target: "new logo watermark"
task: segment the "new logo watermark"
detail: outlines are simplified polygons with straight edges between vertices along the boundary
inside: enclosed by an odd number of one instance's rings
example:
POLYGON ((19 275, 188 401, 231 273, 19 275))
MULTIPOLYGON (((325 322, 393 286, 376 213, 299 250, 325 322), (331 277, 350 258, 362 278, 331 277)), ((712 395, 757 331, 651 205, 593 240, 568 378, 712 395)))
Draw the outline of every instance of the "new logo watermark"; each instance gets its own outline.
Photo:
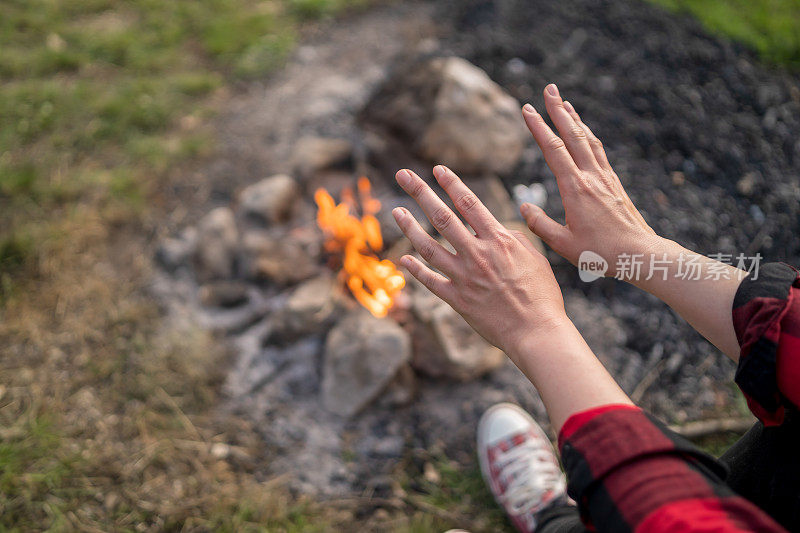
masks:
MULTIPOLYGON (((675 257, 668 257, 666 253, 659 255, 631 254, 620 254, 614 267, 614 277, 619 280, 636 281, 657 278, 665 280, 669 277, 686 280, 712 280, 717 281, 739 276, 738 271, 744 271, 754 280, 758 278, 760 262, 762 258, 760 254, 752 256, 718 253, 707 256, 691 253, 682 253, 675 257)), ((586 249, 580 255, 578 261, 579 276, 581 280, 588 283, 605 276, 609 269, 609 264, 601 255, 586 249)))
POLYGON ((578 260, 579 277, 584 282, 588 283, 600 278, 604 277, 608 269, 608 262, 600 255, 592 251, 586 250, 581 253, 578 260))

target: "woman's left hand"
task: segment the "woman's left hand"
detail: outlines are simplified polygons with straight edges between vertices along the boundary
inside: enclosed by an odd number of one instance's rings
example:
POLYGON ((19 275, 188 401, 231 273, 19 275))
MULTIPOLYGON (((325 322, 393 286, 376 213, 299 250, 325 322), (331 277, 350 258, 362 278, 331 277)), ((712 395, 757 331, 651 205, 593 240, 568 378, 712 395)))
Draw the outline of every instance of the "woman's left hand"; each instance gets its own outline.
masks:
POLYGON ((504 350, 515 362, 523 344, 536 341, 535 336, 549 334, 555 328, 569 321, 564 310, 563 298, 548 261, 522 232, 509 230, 499 223, 471 190, 450 170, 441 165, 434 168, 435 179, 452 200, 457 209, 476 233, 471 232, 452 211, 420 177, 409 170, 400 170, 396 176, 397 182, 421 207, 435 228, 453 247, 456 253, 451 253, 426 232, 407 209, 395 208, 393 214, 399 226, 423 259, 437 272, 412 255, 403 256, 400 262, 414 277, 463 316, 470 325, 489 342, 504 350))

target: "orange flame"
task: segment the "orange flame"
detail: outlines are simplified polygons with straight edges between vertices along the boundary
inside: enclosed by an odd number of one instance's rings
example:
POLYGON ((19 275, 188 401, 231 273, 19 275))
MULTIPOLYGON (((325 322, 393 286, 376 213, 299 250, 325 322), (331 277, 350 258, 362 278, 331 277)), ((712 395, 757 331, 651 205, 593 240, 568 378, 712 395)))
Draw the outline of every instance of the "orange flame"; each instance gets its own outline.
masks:
POLYGON ((376 317, 384 317, 393 304, 395 297, 405 285, 405 280, 403 275, 392 262, 386 259, 380 261, 375 254, 383 249, 383 241, 379 223, 374 215, 380 210, 381 202, 371 196, 371 184, 366 177, 362 177, 356 182, 362 215, 360 219, 350 212, 356 210, 357 206, 353 191, 349 187, 342 192, 342 203, 336 204, 332 196, 323 188, 316 190, 314 198, 318 207, 317 222, 328 238, 325 244, 326 250, 330 252, 343 252, 343 271, 348 287, 356 299, 376 317))

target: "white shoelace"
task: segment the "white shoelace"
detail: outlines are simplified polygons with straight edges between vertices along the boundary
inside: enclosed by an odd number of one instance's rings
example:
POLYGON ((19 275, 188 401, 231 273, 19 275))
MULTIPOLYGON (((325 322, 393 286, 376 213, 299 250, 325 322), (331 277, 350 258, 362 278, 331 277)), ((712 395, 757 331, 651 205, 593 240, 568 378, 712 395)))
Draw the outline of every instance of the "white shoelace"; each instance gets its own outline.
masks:
POLYGON ((552 459, 552 452, 546 448, 529 440, 501 454, 497 460, 500 479, 510 480, 503 497, 510 511, 516 514, 522 514, 533 511, 548 490, 558 490, 561 483, 561 471, 552 459))

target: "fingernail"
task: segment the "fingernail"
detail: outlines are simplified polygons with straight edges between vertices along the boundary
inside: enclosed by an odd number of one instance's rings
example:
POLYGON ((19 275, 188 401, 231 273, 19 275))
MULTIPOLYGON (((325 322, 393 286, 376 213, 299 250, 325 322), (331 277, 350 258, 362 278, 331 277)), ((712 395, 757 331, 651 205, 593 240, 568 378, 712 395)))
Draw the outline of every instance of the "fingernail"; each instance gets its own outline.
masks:
POLYGON ((441 165, 437 165, 433 170, 434 175, 437 179, 441 179, 441 177, 445 174, 446 170, 446 168, 445 167, 441 165))
POLYGON ((412 262, 411 257, 412 256, 407 255, 403 255, 405 256, 401 257, 400 262, 401 266, 402 266, 408 269, 412 262))
POLYGON ((396 174, 396 178, 398 182, 402 187, 410 183, 411 177, 411 173, 407 170, 403 169, 396 174))
POLYGON ((524 112, 532 114, 536 112, 534 108, 531 104, 528 103, 523 106, 523 110, 524 112))
POLYGON ((524 216, 526 216, 530 211, 530 204, 526 203, 523 203, 520 207, 521 214, 524 216))
POLYGON ((392 215, 397 219, 399 219, 403 217, 405 213, 404 212, 402 208, 398 207, 397 207, 392 210, 392 215))
POLYGON ((570 102, 568 101, 564 101, 564 106, 569 112, 573 113, 575 112, 574 108, 570 102))
POLYGON ((557 86, 554 84, 549 84, 546 88, 547 92, 552 96, 556 97, 559 96, 559 92, 557 86))

